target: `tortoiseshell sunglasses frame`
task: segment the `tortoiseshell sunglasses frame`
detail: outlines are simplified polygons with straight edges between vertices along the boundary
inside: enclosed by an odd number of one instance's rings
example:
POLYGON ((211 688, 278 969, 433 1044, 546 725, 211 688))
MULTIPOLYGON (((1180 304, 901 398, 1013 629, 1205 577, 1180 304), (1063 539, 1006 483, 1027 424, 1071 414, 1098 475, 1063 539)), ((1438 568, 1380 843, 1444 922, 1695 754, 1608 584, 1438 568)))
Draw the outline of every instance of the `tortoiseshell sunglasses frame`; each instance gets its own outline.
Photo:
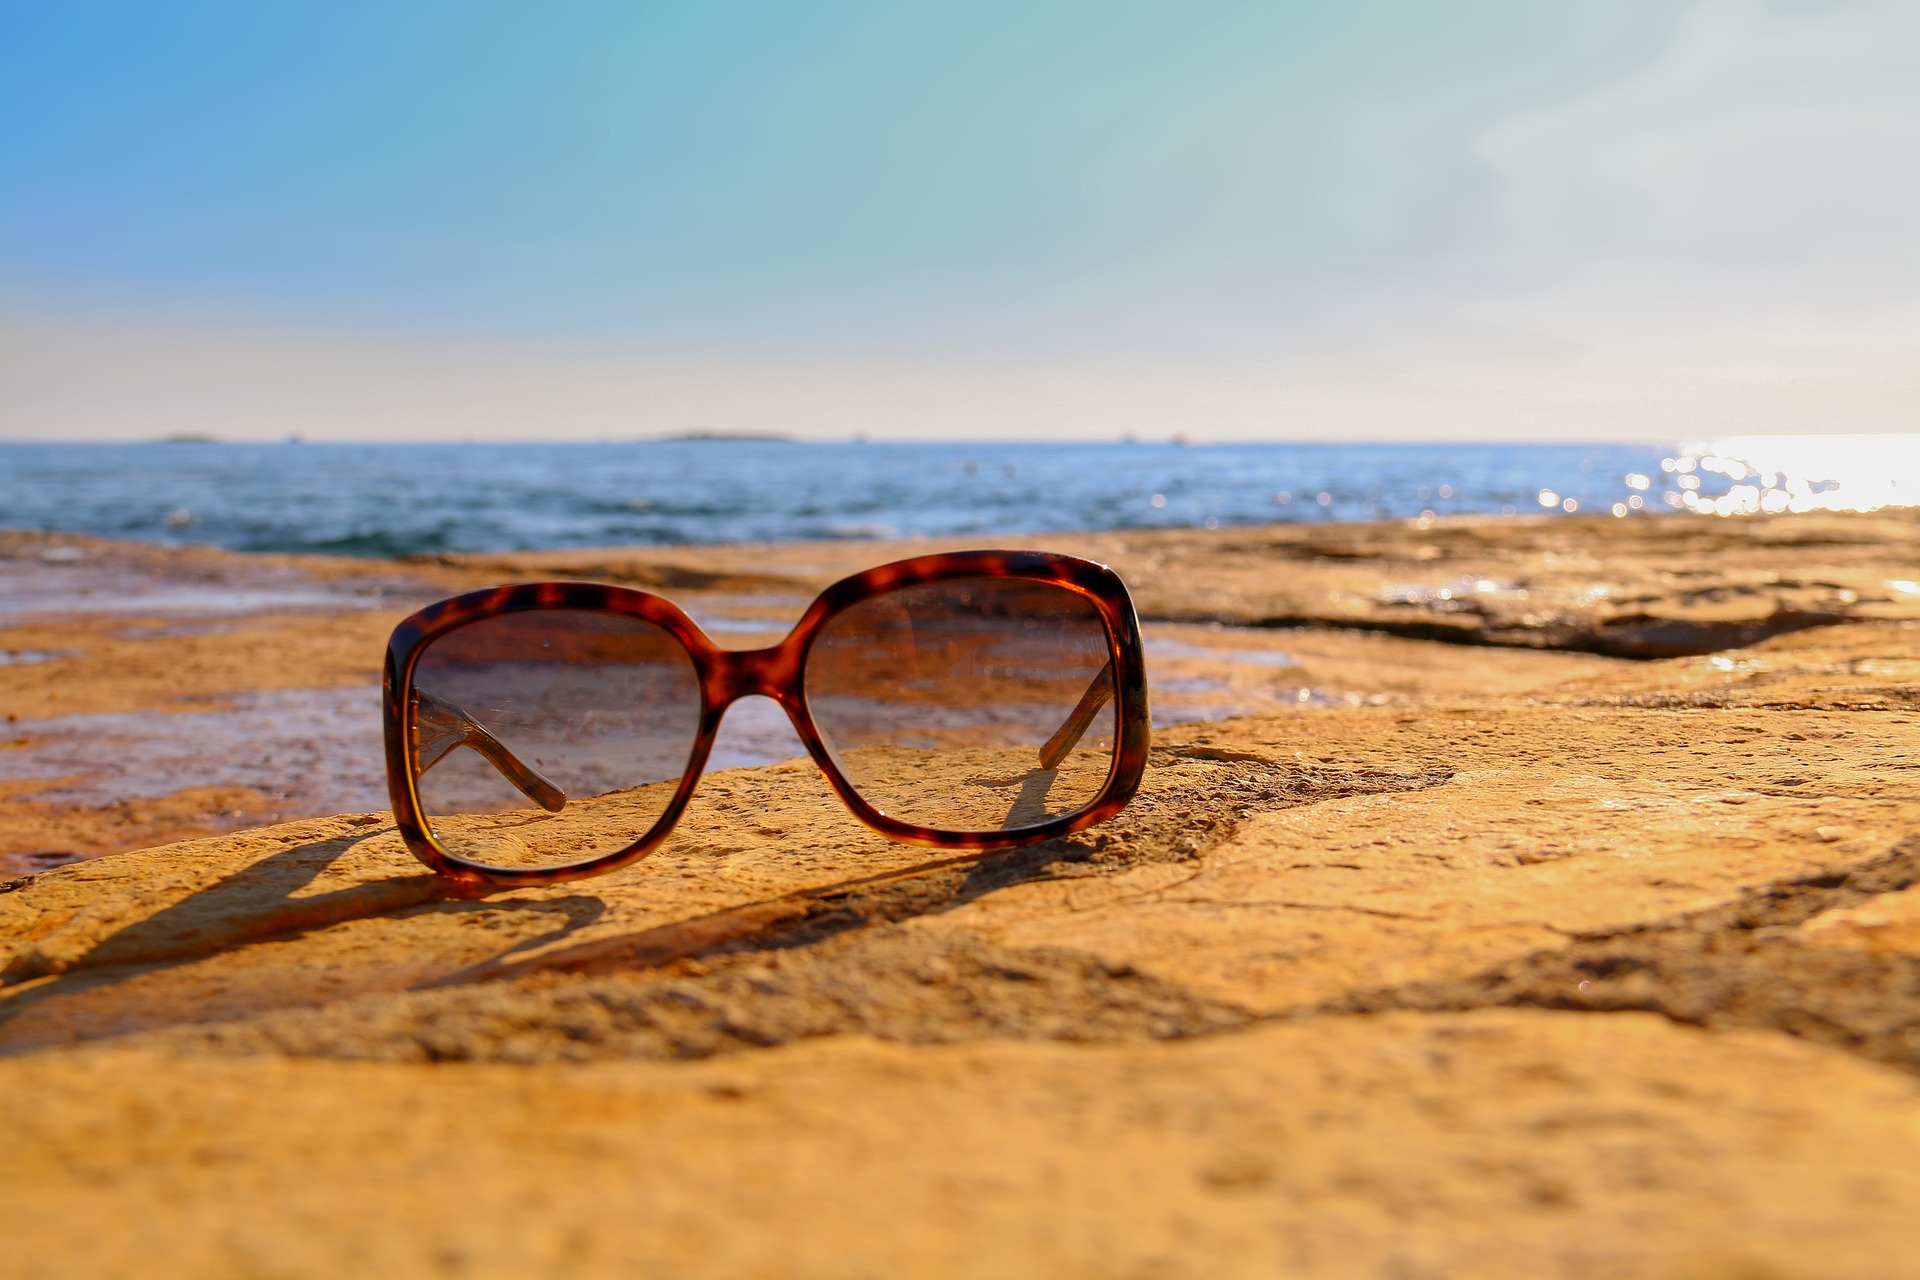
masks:
MULTIPOLYGON (((873 830, 900 842, 940 849, 987 850, 1037 843, 1085 829, 1119 812, 1136 792, 1150 747, 1150 717, 1140 631, 1131 598, 1118 574, 1097 562, 1049 552, 985 550, 926 555, 879 566, 836 582, 820 594, 781 643, 757 650, 730 650, 715 646, 681 608, 661 596, 635 589, 584 582, 546 582, 504 586, 471 592, 430 605, 399 623, 389 641, 384 669, 383 708, 389 788, 396 825, 408 848, 430 869, 458 882, 507 886, 547 884, 607 873, 645 857, 668 837, 697 787, 726 708, 742 696, 765 695, 780 705, 829 784, 854 817, 873 830), (1091 601, 1106 624, 1119 738, 1108 775, 1098 795, 1075 812, 1010 832, 955 832, 917 826, 880 813, 863 799, 831 758, 807 708, 804 681, 807 656, 824 623, 854 604, 900 588, 946 580, 1007 578, 1054 584, 1091 601), (655 825, 637 841, 607 854, 555 867, 506 869, 481 865, 449 852, 434 838, 422 813, 408 746, 413 729, 412 679, 421 652, 437 638, 483 619, 529 610, 599 611, 647 621, 667 632, 689 653, 698 675, 703 700, 698 732, 677 791, 655 825)), ((1085 698, 1070 721, 1083 729, 1100 705, 1085 698)))

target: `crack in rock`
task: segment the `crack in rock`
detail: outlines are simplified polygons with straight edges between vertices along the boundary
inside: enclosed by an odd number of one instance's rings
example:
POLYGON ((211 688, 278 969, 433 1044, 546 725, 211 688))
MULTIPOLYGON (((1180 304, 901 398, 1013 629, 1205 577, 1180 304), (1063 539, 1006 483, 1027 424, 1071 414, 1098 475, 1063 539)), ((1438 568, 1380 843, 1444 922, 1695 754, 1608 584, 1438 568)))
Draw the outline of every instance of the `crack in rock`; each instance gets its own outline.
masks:
POLYGON ((1909 712, 1920 708, 1920 689, 1863 687, 1840 694, 1821 694, 1798 698, 1748 696, 1753 692, 1736 687, 1672 693, 1662 692, 1586 697, 1565 700, 1559 704, 1572 708, 1671 710, 1738 710, 1794 712, 1909 712))
POLYGON ((1360 991, 1294 1016, 1381 1012, 1386 1010, 1459 1011, 1496 1006, 1527 1006, 1576 1011, 1651 1011, 1694 1026, 1770 1028, 1920 1074, 1920 957, 1806 945, 1796 934, 1798 926, 1827 910, 1855 905, 1920 883, 1920 838, 1907 838, 1889 852, 1839 871, 1778 881, 1727 904, 1668 921, 1602 934, 1581 935, 1565 947, 1539 951, 1470 978, 1360 991))
POLYGON ((1241 1027, 1254 1020, 1247 1011, 1078 952, 1051 948, 1007 949, 968 939, 927 936, 896 926, 825 941, 810 948, 686 961, 662 970, 578 979, 556 975, 359 999, 320 1009, 283 1012, 241 1022, 150 1033, 140 1039, 187 1050, 389 1060, 538 1063, 616 1058, 686 1059, 781 1045, 821 1035, 860 1033, 908 1043, 936 1043, 997 1036, 1083 1041, 1182 1038, 1241 1027))
POLYGON ((1809 629, 1839 625, 1849 620, 1846 613, 1777 608, 1769 615, 1741 620, 1703 620, 1636 614, 1594 619, 1567 614, 1530 622, 1504 617, 1462 601, 1455 609, 1437 617, 1431 606, 1408 609, 1403 616, 1381 611, 1348 618, 1322 611, 1242 615, 1236 611, 1213 608, 1161 608, 1142 613, 1144 621, 1195 626, 1217 622, 1270 629, 1317 628, 1378 633, 1406 639, 1470 646, 1564 651, 1643 661, 1707 655, 1750 646, 1773 637, 1809 629))

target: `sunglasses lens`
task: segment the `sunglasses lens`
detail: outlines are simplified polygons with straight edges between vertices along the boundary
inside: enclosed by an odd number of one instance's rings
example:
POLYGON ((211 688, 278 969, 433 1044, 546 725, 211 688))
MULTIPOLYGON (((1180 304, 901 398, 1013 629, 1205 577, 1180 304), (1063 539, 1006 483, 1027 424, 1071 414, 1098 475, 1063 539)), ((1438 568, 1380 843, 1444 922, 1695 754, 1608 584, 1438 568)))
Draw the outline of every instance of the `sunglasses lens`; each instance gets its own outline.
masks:
POLYGON ((700 684, 689 654, 668 632, 646 621, 600 612, 553 609, 487 617, 436 638, 417 660, 413 678, 411 763, 424 817, 435 837, 447 851, 485 866, 503 869, 547 868, 585 861, 622 849, 647 833, 664 813, 689 763, 701 712, 700 684))
POLYGON ((898 821, 942 832, 1013 832, 1077 813, 1099 796, 1112 767, 1117 737, 1108 629, 1094 602, 1055 584, 1009 578, 976 578, 908 586, 859 602, 826 621, 809 651, 805 675, 807 703, 816 727, 842 773, 868 804, 898 821))

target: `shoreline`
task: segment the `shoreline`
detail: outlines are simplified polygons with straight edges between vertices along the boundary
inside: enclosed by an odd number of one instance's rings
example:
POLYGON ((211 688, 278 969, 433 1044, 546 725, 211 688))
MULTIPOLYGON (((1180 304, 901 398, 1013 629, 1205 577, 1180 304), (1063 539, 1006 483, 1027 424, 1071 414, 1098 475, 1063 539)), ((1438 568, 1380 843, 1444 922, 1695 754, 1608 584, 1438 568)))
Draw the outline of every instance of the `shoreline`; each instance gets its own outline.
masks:
MULTIPOLYGON (((404 613, 435 598, 504 581, 559 577, 603 581, 666 593, 732 646, 768 644, 828 582, 892 558, 979 544, 977 539, 806 542, 448 554, 386 559, 234 552, 0 530, 0 703, 11 747, 0 759, 0 872, 18 875, 71 860, 297 817, 378 806, 384 799, 371 706, 385 634, 404 613), (153 741, 188 726, 207 748, 166 751, 153 741), (279 774, 298 770, 304 780, 289 791, 279 774)), ((1113 532, 1015 539, 1112 563, 1129 582, 1148 632, 1157 719, 1165 725, 1336 704, 1358 705, 1425 696, 1440 679, 1466 690, 1518 690, 1587 672, 1575 656, 1639 661, 1718 654, 1782 635, 1861 621, 1920 620, 1920 584, 1905 578, 1920 543, 1920 511, 1855 515, 1806 514, 1707 521, 1650 521, 1561 515, 1113 532)), ((741 764, 773 761, 783 726, 760 724, 721 756, 741 764)))
MULTIPOLYGON (((11 748, 0 760, 0 873, 21 874, 84 858, 287 819, 380 806, 385 798, 373 694, 386 632, 410 609, 456 591, 518 578, 589 578, 660 591, 680 601, 720 642, 743 648, 768 643, 832 580, 883 560, 963 545, 962 539, 885 544, 809 543, 601 550, 379 560, 242 553, 0 531, 0 571, 11 607, 0 613, 0 700, 11 748), (298 772, 301 782, 289 789, 280 775, 298 772)), ((1355 705, 1401 698, 1424 687, 1433 659, 1419 639, 1394 639, 1391 626, 1275 625, 1269 618, 1240 619, 1176 599, 1165 618, 1143 608, 1160 725, 1340 703, 1355 705)), ((782 722, 749 721, 745 705, 730 717, 718 762, 769 763, 800 751, 782 722)), ((1582 664, 1543 657, 1466 663, 1448 679, 1500 690, 1572 675, 1582 664)), ((1151 535, 1145 553, 1178 558, 1161 576, 1182 576, 1212 548, 1181 535, 1151 535)), ((1141 553, 1097 534, 1092 543, 1049 544, 1083 554, 1141 553)))

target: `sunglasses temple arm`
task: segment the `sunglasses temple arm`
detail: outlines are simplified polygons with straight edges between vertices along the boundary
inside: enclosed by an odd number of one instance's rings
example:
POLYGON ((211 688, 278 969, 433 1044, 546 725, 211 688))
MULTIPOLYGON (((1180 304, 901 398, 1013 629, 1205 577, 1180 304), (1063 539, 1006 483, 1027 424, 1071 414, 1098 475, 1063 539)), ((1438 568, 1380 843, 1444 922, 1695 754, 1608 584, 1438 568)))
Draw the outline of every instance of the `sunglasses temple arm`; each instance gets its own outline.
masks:
POLYGON ((520 792, 549 812, 560 812, 568 801, 564 790, 519 758, 459 706, 416 688, 416 727, 425 739, 416 756, 420 775, 441 761, 456 747, 467 746, 483 757, 520 792))
POLYGON ((1079 741, 1097 715, 1114 693, 1112 663, 1110 659, 1092 681, 1067 719, 1039 750, 1039 768, 1050 770, 1056 767, 1079 741))

